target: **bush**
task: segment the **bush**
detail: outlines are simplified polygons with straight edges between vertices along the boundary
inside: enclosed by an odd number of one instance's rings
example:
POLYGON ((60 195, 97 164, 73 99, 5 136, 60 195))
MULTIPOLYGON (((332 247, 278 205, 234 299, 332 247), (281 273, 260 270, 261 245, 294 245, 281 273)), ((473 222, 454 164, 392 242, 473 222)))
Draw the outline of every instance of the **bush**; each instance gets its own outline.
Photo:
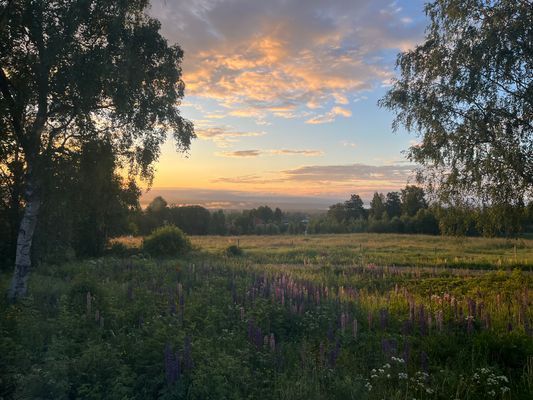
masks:
POLYGON ((227 247, 224 252, 226 256, 231 256, 229 257, 237 256, 241 256, 243 253, 242 249, 236 245, 231 245, 227 247))
POLYGON ((184 254, 191 250, 191 242, 182 230, 172 225, 165 226, 155 229, 149 236, 144 239, 143 244, 143 251, 144 251, 154 257, 176 256, 184 254))

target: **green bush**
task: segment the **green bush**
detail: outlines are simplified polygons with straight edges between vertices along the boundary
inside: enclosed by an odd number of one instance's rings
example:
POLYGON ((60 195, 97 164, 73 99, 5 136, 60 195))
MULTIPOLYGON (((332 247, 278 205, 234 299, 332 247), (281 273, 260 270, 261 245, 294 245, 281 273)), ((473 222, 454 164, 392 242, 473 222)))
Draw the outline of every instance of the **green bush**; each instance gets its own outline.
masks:
POLYGON ((231 245, 227 247, 224 252, 226 256, 231 256, 229 257, 236 256, 241 256, 243 253, 242 249, 236 245, 231 245))
POLYGON ((165 226, 155 229, 149 236, 144 239, 143 244, 143 251, 155 257, 178 256, 186 253, 191 250, 191 242, 182 230, 172 225, 165 226))

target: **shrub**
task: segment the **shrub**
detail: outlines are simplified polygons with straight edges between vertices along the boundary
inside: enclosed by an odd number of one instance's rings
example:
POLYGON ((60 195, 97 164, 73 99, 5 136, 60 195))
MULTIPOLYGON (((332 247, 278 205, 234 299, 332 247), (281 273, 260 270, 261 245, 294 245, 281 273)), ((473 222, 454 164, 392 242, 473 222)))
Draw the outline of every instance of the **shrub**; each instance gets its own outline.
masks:
POLYGON ((228 256, 232 257, 235 256, 241 256, 243 253, 242 249, 236 245, 229 245, 225 250, 225 255, 228 256))
POLYGON ((191 250, 191 242, 182 230, 172 225, 165 226, 155 229, 149 236, 144 239, 143 244, 143 251, 144 251, 152 256, 160 257, 171 256, 176 256, 184 254, 191 250))

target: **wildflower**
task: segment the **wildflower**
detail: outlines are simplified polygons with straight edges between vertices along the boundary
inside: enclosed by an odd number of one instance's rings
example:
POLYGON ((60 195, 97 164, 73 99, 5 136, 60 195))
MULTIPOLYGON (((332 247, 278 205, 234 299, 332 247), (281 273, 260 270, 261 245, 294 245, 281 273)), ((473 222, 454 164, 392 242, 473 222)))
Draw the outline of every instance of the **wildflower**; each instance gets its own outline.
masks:
POLYGON ((409 376, 405 373, 400 372, 399 374, 398 372, 398 378, 401 380, 406 380, 408 377, 409 376))

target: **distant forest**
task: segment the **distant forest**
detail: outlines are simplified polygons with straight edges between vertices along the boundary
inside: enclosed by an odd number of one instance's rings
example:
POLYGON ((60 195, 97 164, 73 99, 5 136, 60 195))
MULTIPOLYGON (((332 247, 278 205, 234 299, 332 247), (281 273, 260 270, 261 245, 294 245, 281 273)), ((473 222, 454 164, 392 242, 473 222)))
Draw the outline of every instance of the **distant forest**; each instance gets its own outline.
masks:
POLYGON ((367 207, 359 195, 354 194, 345 202, 331 205, 326 212, 310 215, 300 212, 286 212, 278 208, 273 209, 266 205, 248 210, 226 212, 222 210, 212 211, 200 206, 169 206, 162 197, 156 197, 145 210, 133 214, 131 220, 132 234, 147 235, 157 227, 167 224, 175 225, 187 233, 194 235, 236 235, 253 234, 260 235, 297 234, 356 233, 360 232, 420 234, 466 236, 505 236, 512 237, 533 230, 533 202, 526 206, 486 207, 444 207, 429 203, 423 189, 409 184, 399 192, 375 193, 367 207))

